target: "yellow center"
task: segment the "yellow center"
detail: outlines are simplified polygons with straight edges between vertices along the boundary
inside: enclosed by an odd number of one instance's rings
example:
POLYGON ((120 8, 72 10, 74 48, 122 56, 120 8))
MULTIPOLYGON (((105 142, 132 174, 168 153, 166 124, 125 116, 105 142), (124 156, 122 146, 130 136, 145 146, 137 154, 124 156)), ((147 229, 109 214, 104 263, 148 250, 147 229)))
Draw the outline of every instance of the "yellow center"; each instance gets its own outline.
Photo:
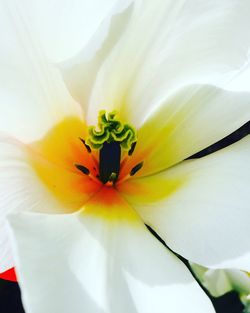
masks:
MULTIPOLYGON (((114 186, 110 181, 105 184, 98 179, 99 173, 99 151, 91 149, 91 154, 83 143, 82 138, 88 138, 88 126, 81 120, 75 117, 71 117, 64 120, 51 129, 42 140, 35 142, 29 146, 29 155, 30 161, 38 176, 54 195, 63 205, 66 209, 66 212, 74 212, 82 209, 89 200, 95 198, 94 204, 99 203, 94 210, 92 203, 90 206, 93 213, 103 214, 108 217, 119 207, 121 208, 122 201, 117 193, 120 184, 130 177, 131 166, 136 166, 136 163, 131 162, 132 157, 128 156, 128 153, 122 152, 119 178, 114 186), (88 175, 77 168, 76 164, 81 165, 89 170, 88 175), (130 164, 129 168, 125 167, 129 158, 130 164), (105 214, 105 207, 108 208, 109 214, 105 214)), ((123 212, 130 219, 133 214, 126 208, 127 212, 120 210, 119 215, 123 212)))
POLYGON ((119 170, 119 176, 113 180, 112 174, 106 183, 100 179, 100 151, 91 148, 91 152, 84 140, 89 137, 89 128, 84 121, 74 117, 69 117, 58 124, 46 134, 42 140, 35 142, 28 147, 28 155, 31 163, 38 176, 47 187, 62 204, 65 209, 63 213, 68 213, 75 212, 80 210, 110 219, 111 220, 115 218, 123 216, 125 219, 130 220, 135 218, 135 214, 133 210, 123 199, 124 195, 133 201, 146 202, 153 202, 163 198, 174 192, 185 180, 179 179, 167 180, 150 177, 146 179, 130 179, 140 177, 143 173, 143 167, 140 171, 141 162, 146 160, 149 149, 143 149, 136 147, 136 153, 130 155, 126 149, 122 149, 119 170))

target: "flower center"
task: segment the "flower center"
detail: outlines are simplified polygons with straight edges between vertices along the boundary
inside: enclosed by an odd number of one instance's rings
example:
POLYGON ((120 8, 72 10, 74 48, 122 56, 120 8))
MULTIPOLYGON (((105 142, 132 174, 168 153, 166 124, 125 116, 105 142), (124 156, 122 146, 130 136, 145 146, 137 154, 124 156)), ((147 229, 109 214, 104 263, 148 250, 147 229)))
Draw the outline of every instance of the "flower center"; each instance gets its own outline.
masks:
MULTIPOLYGON (((137 140, 136 130, 131 125, 123 123, 116 118, 116 112, 108 113, 104 110, 99 112, 98 121, 98 126, 90 126, 88 129, 89 136, 85 139, 80 139, 90 154, 93 150, 97 150, 99 153, 99 163, 98 167, 99 173, 94 176, 104 184, 111 184, 113 185, 118 181, 122 162, 120 161, 125 152, 129 156, 133 155, 137 140)), ((86 175, 93 176, 90 169, 81 164, 75 164, 76 168, 86 175)), ((129 175, 132 176, 142 168, 143 161, 132 168, 129 175)))

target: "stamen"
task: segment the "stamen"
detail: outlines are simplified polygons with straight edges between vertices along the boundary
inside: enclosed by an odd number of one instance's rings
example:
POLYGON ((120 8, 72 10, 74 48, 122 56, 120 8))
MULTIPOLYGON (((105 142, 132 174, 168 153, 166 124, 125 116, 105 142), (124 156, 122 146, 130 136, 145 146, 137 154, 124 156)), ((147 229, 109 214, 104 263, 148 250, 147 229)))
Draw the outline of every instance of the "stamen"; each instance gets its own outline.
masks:
POLYGON ((130 172, 130 176, 134 176, 142 167, 143 166, 143 162, 140 163, 136 165, 136 166, 132 168, 130 172))
MULTIPOLYGON (((137 138, 136 130, 131 125, 122 123, 119 119, 116 118, 116 112, 107 113, 103 110, 99 112, 97 127, 91 125, 88 130, 89 135, 86 139, 86 141, 80 138, 89 153, 93 150, 99 150, 99 164, 95 163, 98 168, 98 174, 96 177, 101 183, 109 185, 119 183, 119 176, 121 167, 126 163, 126 159, 133 154, 136 146, 137 138), (127 151, 128 156, 121 162, 122 149, 127 151)), ((128 176, 133 176, 142 167, 143 163, 142 162, 133 168, 128 176)), ((78 169, 90 177, 91 174, 88 169, 82 166, 77 166, 78 169)))
POLYGON ((89 175, 90 173, 89 169, 88 168, 84 166, 79 164, 75 164, 75 167, 79 170, 86 175, 89 175))
POLYGON ((91 149, 89 145, 87 145, 84 139, 80 138, 79 138, 84 145, 88 153, 91 153, 91 149))
POLYGON ((91 154, 92 150, 91 150, 90 146, 86 144, 85 140, 79 137, 79 138, 84 145, 88 153, 92 155, 91 156, 92 159, 95 165, 98 167, 98 162, 94 156, 95 155, 91 154))
POLYGON ((80 170, 83 174, 87 175, 89 178, 97 183, 100 183, 100 180, 93 175, 92 174, 88 168, 84 166, 79 164, 75 164, 75 167, 80 170))
POLYGON ((130 157, 132 155, 135 149, 136 145, 137 142, 133 142, 129 151, 128 154, 130 157))

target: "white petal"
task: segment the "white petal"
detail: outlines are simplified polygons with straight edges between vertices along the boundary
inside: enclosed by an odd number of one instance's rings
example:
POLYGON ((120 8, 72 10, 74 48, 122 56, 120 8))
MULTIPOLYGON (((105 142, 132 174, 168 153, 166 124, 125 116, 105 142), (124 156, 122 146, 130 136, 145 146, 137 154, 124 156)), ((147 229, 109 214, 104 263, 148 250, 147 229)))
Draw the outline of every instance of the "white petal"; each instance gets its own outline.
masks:
POLYGON ((209 269, 205 274, 204 278, 205 286, 211 292, 213 296, 220 296, 231 290, 233 290, 239 292, 240 294, 244 293, 245 294, 249 294, 250 292, 250 280, 248 274, 239 270, 228 269, 222 270, 217 270, 209 269), (224 284, 226 280, 229 285, 230 283, 230 289, 224 289, 224 284))
POLYGON ((1 1, 0 6, 0 35, 1 39, 0 62, 0 118, 1 130, 27 142, 38 138, 44 134, 56 121, 60 120, 66 115, 71 115, 80 114, 79 107, 71 97, 66 88, 57 69, 46 60, 33 32, 31 26, 27 24, 25 19, 22 14, 12 2, 5 1, 1 1))
POLYGON ((167 168, 182 161, 187 158, 225 137, 250 120, 250 93, 237 93, 220 89, 213 86, 205 85, 191 85, 183 88, 167 100, 150 117, 138 131, 138 142, 134 156, 142 154, 146 155, 143 169, 139 174, 145 176, 167 168))
POLYGON ((101 25, 99 29, 91 39, 88 44, 80 54, 73 58, 61 64, 60 67, 68 87, 72 95, 82 106, 87 113, 89 105, 92 89, 103 61, 111 54, 115 42, 119 40, 122 34, 125 30, 132 13, 132 5, 130 0, 126 0, 124 1, 118 1, 119 3, 114 8, 109 15, 101 25))
POLYGON ((1 152, 0 157, 0 235, 0 273, 14 266, 11 247, 9 241, 9 231, 6 229, 5 218, 8 213, 16 211, 31 210, 43 212, 48 212, 47 210, 60 213, 63 212, 63 208, 41 183, 32 168, 27 161, 27 156, 24 150, 20 144, 4 141, 6 142, 0 142, 0 148, 1 152))
MULTIPOLYGON (((211 269, 205 273, 203 284, 209 291, 212 296, 217 297, 221 296, 228 292, 232 291, 233 289, 232 285, 224 270, 215 270, 211 269)), ((239 270, 237 271, 241 273, 239 270)))
POLYGON ((117 0, 93 0, 89 1, 75 0, 56 0, 52 1, 48 0, 39 1, 25 0, 20 3, 16 2, 19 6, 19 10, 23 10, 36 33, 48 57, 52 60, 57 62, 72 56, 82 48, 84 44, 88 41, 110 9, 117 0))
POLYGON ((6 271, 15 266, 15 264, 12 249, 9 236, 9 230, 6 226, 6 222, 2 217, 0 220, 0 273, 2 273, 6 271))
POLYGON ((126 190, 126 183, 121 187, 126 196, 145 221, 161 236, 172 249, 191 261, 205 266, 220 268, 227 267, 250 270, 250 242, 249 213, 250 193, 249 185, 250 175, 250 164, 249 160, 250 150, 250 135, 235 144, 201 159, 186 161, 166 171, 150 177, 135 180, 133 186, 134 194, 129 193, 129 189, 126 190))
POLYGON ((249 80, 250 82, 250 62, 248 62, 244 68, 239 72, 237 76, 234 77, 226 86, 227 90, 238 91, 238 92, 243 91, 250 91, 249 80))
POLYGON ((102 25, 93 42, 75 59, 68 63, 64 72, 66 81, 70 87, 72 95, 85 107, 89 102, 88 119, 90 123, 96 122, 97 112, 103 108, 109 110, 116 109, 126 116, 133 125, 139 126, 150 112, 175 90, 187 84, 198 83, 220 83, 230 76, 246 62, 250 36, 250 22, 248 14, 250 7, 249 1, 245 0, 238 2, 232 0, 212 1, 168 1, 162 0, 148 1, 136 1, 133 5, 129 6, 119 15, 109 16, 106 24, 102 25), (86 71, 90 77, 97 77, 94 86, 87 79, 87 85, 82 92, 81 86, 86 84, 86 71), (89 51, 94 52, 91 58, 89 51), (79 80, 80 76, 82 78, 80 86, 79 80))
POLYGON ((40 313, 48 312, 63 313, 78 313, 82 312, 95 313, 128 313, 162 313, 168 311, 174 313, 191 312, 189 313, 214 312, 210 301, 199 287, 183 264, 169 251, 165 248, 152 236, 141 222, 131 223, 123 220, 109 221, 83 212, 71 215, 61 215, 19 214, 10 216, 10 222, 13 233, 17 264, 17 271, 20 281, 24 305, 27 313, 33 312, 40 313))
POLYGON ((200 269, 200 266, 196 264, 191 264, 193 270, 196 276, 206 288, 212 296, 217 297, 221 296, 224 294, 233 290, 238 292, 241 294, 250 294, 250 279, 249 275, 245 272, 239 270, 229 269, 208 269, 206 268, 200 269))

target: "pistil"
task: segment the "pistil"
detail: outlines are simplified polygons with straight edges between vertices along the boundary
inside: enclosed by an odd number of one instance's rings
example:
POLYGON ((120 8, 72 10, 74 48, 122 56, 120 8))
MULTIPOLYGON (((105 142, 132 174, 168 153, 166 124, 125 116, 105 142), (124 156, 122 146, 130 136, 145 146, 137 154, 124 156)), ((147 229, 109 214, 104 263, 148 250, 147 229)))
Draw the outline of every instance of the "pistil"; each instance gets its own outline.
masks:
POLYGON ((99 152, 99 177, 100 181, 105 184, 109 181, 115 183, 119 176, 120 166, 121 152, 121 148, 119 143, 117 142, 113 142, 109 143, 105 142, 99 152))
MULTIPOLYGON (((119 177, 121 166, 125 160, 121 161, 121 151, 123 150, 127 152, 128 157, 131 157, 136 147, 137 137, 135 129, 130 124, 124 124, 116 118, 116 112, 107 113, 104 111, 100 111, 98 119, 98 123, 97 127, 93 126, 89 126, 89 135, 85 140, 80 138, 90 156, 93 150, 99 151, 99 162, 96 163, 99 173, 94 176, 103 184, 115 185, 118 180, 124 180, 124 177, 119 177)), ((90 169, 86 168, 84 165, 76 164, 76 168, 86 175, 93 176, 90 169)), ((130 170, 129 176, 133 176, 143 167, 143 162, 139 163, 130 170)))

